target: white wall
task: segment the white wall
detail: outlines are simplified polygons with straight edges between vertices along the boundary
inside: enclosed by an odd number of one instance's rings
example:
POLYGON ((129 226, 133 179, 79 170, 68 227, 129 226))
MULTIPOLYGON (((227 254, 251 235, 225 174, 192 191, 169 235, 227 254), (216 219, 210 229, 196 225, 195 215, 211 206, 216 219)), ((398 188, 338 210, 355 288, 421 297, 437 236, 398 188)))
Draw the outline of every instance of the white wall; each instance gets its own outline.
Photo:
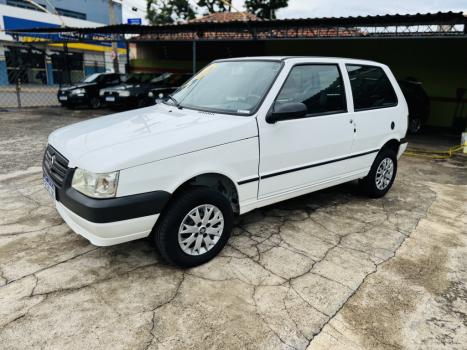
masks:
POLYGON ((66 26, 73 27, 94 27, 103 26, 103 24, 67 17, 54 15, 52 14, 10 6, 4 5, 0 5, 0 29, 3 29, 0 32, 0 41, 13 41, 12 37, 4 32, 5 27, 3 19, 3 16, 7 16, 25 19, 35 21, 48 23, 55 24, 60 26, 64 23, 66 26))

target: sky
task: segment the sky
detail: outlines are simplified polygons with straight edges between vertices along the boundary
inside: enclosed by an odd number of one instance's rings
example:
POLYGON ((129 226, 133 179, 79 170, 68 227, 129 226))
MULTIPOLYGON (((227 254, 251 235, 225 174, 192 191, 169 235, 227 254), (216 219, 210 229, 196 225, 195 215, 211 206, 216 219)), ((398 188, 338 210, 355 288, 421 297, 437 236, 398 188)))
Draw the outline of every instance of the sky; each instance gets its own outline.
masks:
MULTIPOLYGON (((443 11, 467 11, 467 0, 289 0, 289 7, 279 10, 277 14, 278 18, 334 17, 344 16, 373 15, 393 14, 398 13, 402 14, 419 12, 421 13, 443 11)), ((123 0, 124 22, 128 18, 145 17, 146 0, 123 0), (131 7, 137 7, 137 12, 133 11, 131 7)), ((243 6, 244 0, 233 0, 233 6, 239 10, 244 10, 243 6)), ((196 1, 190 0, 194 3, 196 1)))

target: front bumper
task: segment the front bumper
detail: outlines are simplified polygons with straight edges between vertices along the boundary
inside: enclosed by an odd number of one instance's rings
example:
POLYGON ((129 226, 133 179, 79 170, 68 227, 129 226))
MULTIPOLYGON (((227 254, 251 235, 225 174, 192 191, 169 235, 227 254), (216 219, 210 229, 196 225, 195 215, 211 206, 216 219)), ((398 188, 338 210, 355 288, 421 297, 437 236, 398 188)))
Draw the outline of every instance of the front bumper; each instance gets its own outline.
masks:
POLYGON ((106 199, 96 199, 88 197, 71 188, 57 189, 55 205, 60 215, 72 230, 87 239, 96 246, 108 246, 146 237, 150 234, 157 220, 162 209, 170 198, 170 194, 163 191, 157 191, 129 196, 106 199))
POLYGON ((132 219, 113 222, 101 223, 97 223, 89 221, 78 215, 66 207, 60 201, 55 201, 57 211, 70 228, 75 232, 90 241, 93 245, 100 246, 107 246, 121 243, 146 237, 149 235, 160 214, 151 215, 132 219))
POLYGON ((135 104, 136 99, 135 96, 121 96, 117 94, 112 94, 108 95, 104 95, 100 97, 102 103, 110 107, 121 107, 129 105, 135 104), (113 100, 108 100, 107 98, 113 98, 113 100))
POLYGON ((85 237, 94 244, 99 246, 116 244, 144 237, 149 235, 160 213, 171 197, 170 193, 163 191, 156 191, 106 199, 99 199, 88 197, 71 187, 72 178, 75 169, 67 168, 68 160, 52 147, 48 146, 47 154, 54 155, 55 162, 50 163, 44 155, 43 172, 55 183, 55 204, 59 213, 68 225, 77 233, 85 237), (61 170, 62 177, 59 178, 56 166, 60 163, 62 169, 66 169, 66 171, 61 170))
POLYGON ((66 100, 60 100, 60 96, 56 96, 60 104, 64 106, 76 106, 87 105, 89 102, 89 97, 86 95, 82 96, 74 95, 68 95, 66 100))

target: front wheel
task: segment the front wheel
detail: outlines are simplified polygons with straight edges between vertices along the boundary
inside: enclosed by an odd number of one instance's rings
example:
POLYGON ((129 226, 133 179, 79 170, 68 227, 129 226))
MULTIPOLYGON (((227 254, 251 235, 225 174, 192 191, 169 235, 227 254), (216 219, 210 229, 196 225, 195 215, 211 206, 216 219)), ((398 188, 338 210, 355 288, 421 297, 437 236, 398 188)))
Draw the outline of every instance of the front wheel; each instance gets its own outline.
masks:
POLYGON ((378 198, 384 196, 389 190, 391 188, 395 178, 397 170, 397 157, 394 151, 387 149, 383 149, 377 156, 373 163, 368 175, 359 182, 366 194, 373 198, 378 198))
POLYGON ((233 213, 231 205, 227 198, 220 193, 208 188, 197 187, 190 189, 173 199, 160 218, 154 230, 154 240, 157 248, 164 259, 169 263, 183 267, 193 267, 209 261, 219 253, 228 241, 233 225, 233 213))
POLYGON ((137 108, 142 108, 147 106, 148 104, 146 98, 142 97, 137 97, 137 99, 136 104, 137 108))
POLYGON ((95 97, 92 97, 90 100, 89 104, 92 109, 96 109, 100 107, 101 106, 101 102, 99 98, 95 97))

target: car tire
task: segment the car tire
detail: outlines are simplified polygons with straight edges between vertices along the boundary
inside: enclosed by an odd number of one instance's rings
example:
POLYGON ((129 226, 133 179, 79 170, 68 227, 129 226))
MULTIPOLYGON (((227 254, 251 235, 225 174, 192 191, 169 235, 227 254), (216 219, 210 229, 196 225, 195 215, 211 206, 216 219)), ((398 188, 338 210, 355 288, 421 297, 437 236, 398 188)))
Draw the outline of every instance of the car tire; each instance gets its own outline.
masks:
POLYGON ((421 130, 422 126, 422 122, 421 118, 417 117, 411 117, 413 118, 409 118, 408 131, 411 134, 415 134, 419 132, 421 130))
POLYGON ((372 198, 378 198, 384 196, 389 190, 391 188, 397 173, 397 157, 395 152, 389 148, 385 148, 380 151, 375 159, 367 176, 360 181, 360 185, 365 194, 372 198))
POLYGON ((92 97, 89 102, 90 106, 92 109, 96 109, 100 107, 101 105, 100 99, 96 97, 92 97))
POLYGON ((233 225, 234 216, 231 204, 225 196, 218 192, 209 188, 201 187, 193 187, 174 197, 159 219, 153 231, 153 238, 157 249, 161 255, 168 263, 182 267, 192 267, 203 264, 215 257, 223 248, 229 239, 233 225))
POLYGON ((137 108, 142 108, 147 106, 147 103, 145 98, 140 96, 140 97, 137 98, 137 104, 136 102, 137 108))

